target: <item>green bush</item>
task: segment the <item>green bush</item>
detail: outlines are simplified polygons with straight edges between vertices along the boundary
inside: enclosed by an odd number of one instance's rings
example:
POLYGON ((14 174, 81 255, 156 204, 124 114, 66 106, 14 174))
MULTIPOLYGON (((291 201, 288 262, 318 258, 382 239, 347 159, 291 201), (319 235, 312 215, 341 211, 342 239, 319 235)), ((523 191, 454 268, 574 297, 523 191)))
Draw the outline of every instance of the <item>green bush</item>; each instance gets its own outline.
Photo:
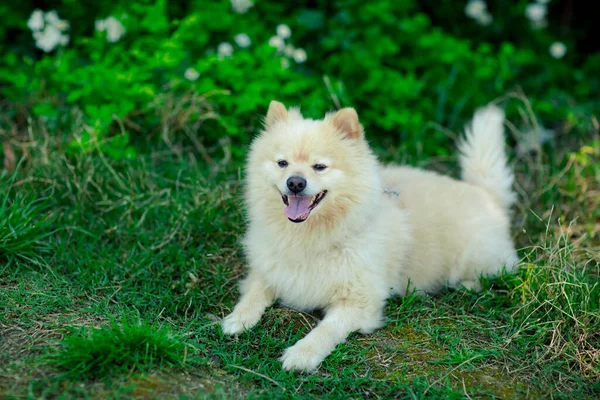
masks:
MULTIPOLYGON (((83 119, 86 129, 73 133, 69 145, 70 153, 100 151, 115 159, 136 158, 136 144, 153 137, 199 137, 204 143, 230 146, 235 156, 243 156, 243 148, 259 126, 268 101, 276 97, 288 104, 300 104, 307 116, 317 116, 338 106, 356 106, 371 136, 403 143, 410 148, 422 148, 426 154, 444 154, 446 135, 427 129, 431 122, 457 130, 475 108, 520 87, 535 98, 533 109, 551 125, 574 116, 573 99, 588 109, 597 105, 595 94, 600 87, 597 71, 600 55, 586 57, 570 53, 557 60, 547 50, 558 37, 551 28, 533 29, 525 15, 530 2, 520 1, 513 7, 501 6, 500 2, 489 2, 486 21, 466 17, 464 5, 428 2, 375 0, 367 2, 355 0, 286 2, 237 0, 227 1, 98 1, 92 5, 71 0, 53 1, 57 14, 37 14, 46 24, 36 29, 33 10, 42 2, 9 1, 0 6, 0 18, 10 22, 0 27, 0 92, 11 106, 2 106, 2 124, 23 131, 28 116, 42 118, 52 132, 68 131, 73 120, 83 119), (165 117, 165 110, 175 103, 181 108, 165 117), (51 47, 50 32, 62 43, 51 47), (47 31, 50 24, 60 31, 47 31)), ((571 48, 577 31, 561 39, 571 48)))

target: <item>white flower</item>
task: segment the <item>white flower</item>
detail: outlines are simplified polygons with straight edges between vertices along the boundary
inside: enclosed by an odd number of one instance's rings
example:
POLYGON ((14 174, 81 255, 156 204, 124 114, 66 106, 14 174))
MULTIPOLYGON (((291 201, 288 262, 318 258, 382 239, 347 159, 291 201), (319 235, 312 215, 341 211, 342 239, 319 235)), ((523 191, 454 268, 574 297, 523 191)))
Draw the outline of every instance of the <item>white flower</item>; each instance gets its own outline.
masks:
POLYGON ((289 68, 290 64, 289 59, 281 57, 283 58, 280 59, 281 67, 285 69, 289 68))
POLYGON ((125 29, 121 22, 112 16, 109 16, 105 21, 105 26, 107 34, 107 40, 112 43, 119 41, 121 37, 125 34, 125 29))
POLYGON ((39 9, 35 9, 32 13, 30 17, 27 22, 27 25, 31 31, 35 31, 34 32, 42 30, 42 29, 44 25, 43 12, 39 9))
POLYGON ((95 30, 99 32, 102 32, 106 30, 106 21, 102 19, 100 20, 96 20, 95 23, 95 30))
POLYGON ((552 57, 556 59, 561 59, 566 54, 567 48, 565 44, 561 42, 555 42, 549 47, 549 51, 552 57))
POLYGON ((278 49, 278 50, 282 50, 285 46, 284 42, 282 38, 278 36, 274 36, 269 39, 269 45, 278 49))
POLYGON ((543 21, 546 15, 547 9, 545 4, 531 3, 526 7, 525 12, 526 17, 532 22, 538 22, 543 21))
POLYGON ((291 35, 291 30, 288 25, 283 24, 279 24, 276 29, 277 35, 278 36, 283 39, 286 39, 290 37, 291 35))
POLYGON ((200 75, 200 73, 193 68, 187 68, 184 73, 184 77, 189 80, 192 81, 194 81, 198 79, 200 75))
POLYGON ((546 5, 547 4, 551 1, 549 0, 536 0, 538 3, 546 5))
POLYGON ((473 19, 476 19, 486 12, 487 8, 487 7, 486 3, 482 0, 470 0, 467 4, 465 8, 465 14, 469 17, 473 19))
POLYGON ((293 45, 289 44, 288 45, 287 44, 283 50, 284 54, 288 57, 293 57, 293 54, 295 49, 293 45))
POLYGON ((243 14, 247 12, 254 4, 252 1, 248 0, 231 0, 232 7, 235 13, 243 14))
POLYGON ((36 32, 33 37, 36 38, 36 47, 48 53, 55 49, 60 42, 62 37, 60 30, 56 27, 51 25, 47 25, 43 32, 36 32))
POLYGON ((539 129, 533 129, 519 136, 520 136, 517 141, 517 153, 521 155, 529 154, 532 152, 539 152, 543 144, 553 139, 556 135, 555 130, 547 129, 540 125, 539 129))
POLYGON ((234 40, 237 45, 242 48, 246 48, 250 46, 251 45, 251 41, 250 37, 246 34, 245 33, 241 33, 234 36, 234 40))
POLYGON ((59 44, 63 46, 69 45, 68 44, 70 40, 70 39, 69 35, 62 34, 59 39, 59 44))
POLYGON ((488 12, 483 12, 478 16, 474 19, 481 25, 484 26, 488 26, 493 22, 493 18, 491 14, 488 12))
POLYGON ((234 50, 233 46, 229 43, 227 42, 223 42, 218 45, 217 52, 220 57, 224 57, 231 56, 234 50))
POLYGON ((299 48, 295 50, 294 49, 293 56, 294 60, 298 63, 302 63, 306 61, 307 59, 307 55, 305 50, 300 48, 299 48))
POLYGON ((61 21, 56 11, 54 10, 53 10, 46 13, 45 14, 45 22, 53 26, 58 27, 61 21))

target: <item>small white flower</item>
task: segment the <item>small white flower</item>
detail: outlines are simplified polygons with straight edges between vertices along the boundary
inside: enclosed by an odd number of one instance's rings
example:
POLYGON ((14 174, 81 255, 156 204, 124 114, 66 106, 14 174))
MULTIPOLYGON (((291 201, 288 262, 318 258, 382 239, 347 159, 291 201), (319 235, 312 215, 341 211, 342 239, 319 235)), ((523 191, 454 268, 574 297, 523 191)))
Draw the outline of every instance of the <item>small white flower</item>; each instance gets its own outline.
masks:
POLYGON ((56 11, 54 10, 53 10, 46 13, 45 14, 45 22, 53 26, 58 27, 61 21, 56 11))
POLYGON ((125 34, 125 29, 121 22, 112 16, 110 16, 105 20, 105 24, 107 35, 107 40, 112 43, 119 41, 121 37, 125 34))
POLYGON ((546 4, 531 3, 526 7, 525 12, 526 17, 532 22, 539 22, 544 20, 547 12, 546 4))
POLYGON ((247 48, 251 45, 251 41, 250 37, 246 34, 245 33, 241 33, 234 36, 234 40, 237 45, 242 48, 247 48))
POLYGON ((102 19, 95 21, 95 30, 99 32, 102 32, 106 30, 106 21, 102 19))
POLYGON ((193 68, 187 68, 184 73, 184 77, 189 80, 192 81, 194 81, 198 79, 200 75, 200 73, 196 70, 193 68))
POLYGON ((229 43, 227 42, 223 42, 218 45, 217 52, 220 57, 224 57, 231 56, 234 50, 233 46, 229 43))
POLYGON ((486 3, 482 0, 470 0, 467 4, 465 8, 465 14, 469 17, 473 19, 476 19, 486 12, 487 8, 487 7, 486 3))
POLYGON ((554 59, 559 59, 563 58, 567 51, 567 48, 565 44, 561 42, 555 42, 549 47, 549 51, 552 57, 556 58, 554 59))
POLYGON ((477 17, 475 19, 480 25, 484 26, 488 26, 493 22, 493 18, 491 14, 488 12, 484 12, 477 17))
POLYGON ((282 38, 278 36, 274 36, 269 39, 269 45, 278 49, 278 50, 282 50, 285 46, 284 42, 282 38))
POLYGON ((254 4, 252 1, 248 0, 231 0, 232 7, 234 11, 235 12, 239 14, 243 14, 247 12, 254 4))
POLYGON ((69 35, 62 34, 59 39, 59 44, 63 46, 67 46, 70 40, 70 39, 69 35))
POLYGON ((307 59, 307 55, 305 50, 300 48, 294 50, 293 55, 294 61, 298 63, 304 63, 307 59))
POLYGON ((289 68, 290 64, 289 59, 285 58, 282 57, 280 60, 281 67, 285 69, 289 68))
POLYGON ((61 34, 60 30, 56 27, 52 25, 48 25, 40 34, 41 35, 36 35, 36 47, 48 53, 55 49, 60 42, 61 38, 61 34))
POLYGON ((283 39, 286 39, 290 37, 291 35, 291 30, 288 25, 283 24, 279 24, 276 29, 277 35, 278 36, 283 39))
POLYGON ((517 153, 521 155, 529 154, 532 152, 539 152, 543 144, 553 139, 556 135, 555 130, 547 129, 540 125, 539 129, 534 129, 525 133, 518 138, 517 143, 517 153))
POLYGON ((294 51, 295 49, 293 45, 289 44, 288 45, 287 44, 283 50, 284 54, 288 57, 293 57, 294 51))
POLYGON ((34 32, 42 30, 44 26, 44 22, 43 13, 40 9, 35 9, 32 13, 30 17, 27 22, 27 25, 31 31, 35 31, 34 32))

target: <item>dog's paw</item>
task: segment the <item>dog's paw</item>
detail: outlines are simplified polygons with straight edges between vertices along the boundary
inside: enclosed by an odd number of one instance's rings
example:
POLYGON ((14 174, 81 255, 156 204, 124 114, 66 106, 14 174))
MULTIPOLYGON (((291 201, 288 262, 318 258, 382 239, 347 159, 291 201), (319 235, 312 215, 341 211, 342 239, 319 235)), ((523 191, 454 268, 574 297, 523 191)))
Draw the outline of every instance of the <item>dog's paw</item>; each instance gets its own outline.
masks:
POLYGON ((249 312, 242 312, 234 311, 222 320, 221 324, 223 333, 230 335, 237 335, 243 332, 244 330, 252 328, 258 321, 260 318, 260 314, 249 312))
POLYGON ((316 370, 319 365, 323 360, 326 357, 320 353, 313 343, 300 341, 293 346, 285 350, 283 354, 280 358, 281 361, 285 370, 296 370, 306 372, 312 372, 316 370))

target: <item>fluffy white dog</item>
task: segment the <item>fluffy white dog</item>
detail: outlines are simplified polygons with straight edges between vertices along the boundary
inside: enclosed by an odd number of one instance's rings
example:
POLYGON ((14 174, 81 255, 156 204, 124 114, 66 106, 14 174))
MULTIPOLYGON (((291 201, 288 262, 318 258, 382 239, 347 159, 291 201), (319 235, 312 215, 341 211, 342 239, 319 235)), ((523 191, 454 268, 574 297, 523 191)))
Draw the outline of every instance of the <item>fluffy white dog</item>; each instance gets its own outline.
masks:
POLYGON ((462 182, 428 171, 408 167, 380 165, 369 147, 355 109, 346 108, 317 120, 303 118, 298 109, 287 110, 283 104, 272 100, 266 118, 265 129, 252 143, 247 166, 246 197, 249 225, 245 240, 250 273, 241 284, 241 298, 231 314, 222 321, 223 332, 234 335, 254 326, 274 299, 299 310, 324 309, 325 317, 307 336, 285 351, 281 358, 283 368, 310 371, 316 369, 326 356, 353 331, 368 333, 384 324, 383 310, 387 298, 394 295, 405 295, 408 286, 433 294, 445 285, 480 290, 479 277, 498 274, 505 266, 510 272, 518 261, 510 233, 509 209, 516 198, 512 189, 513 177, 504 152, 503 111, 493 105, 478 110, 459 147, 462 182))

